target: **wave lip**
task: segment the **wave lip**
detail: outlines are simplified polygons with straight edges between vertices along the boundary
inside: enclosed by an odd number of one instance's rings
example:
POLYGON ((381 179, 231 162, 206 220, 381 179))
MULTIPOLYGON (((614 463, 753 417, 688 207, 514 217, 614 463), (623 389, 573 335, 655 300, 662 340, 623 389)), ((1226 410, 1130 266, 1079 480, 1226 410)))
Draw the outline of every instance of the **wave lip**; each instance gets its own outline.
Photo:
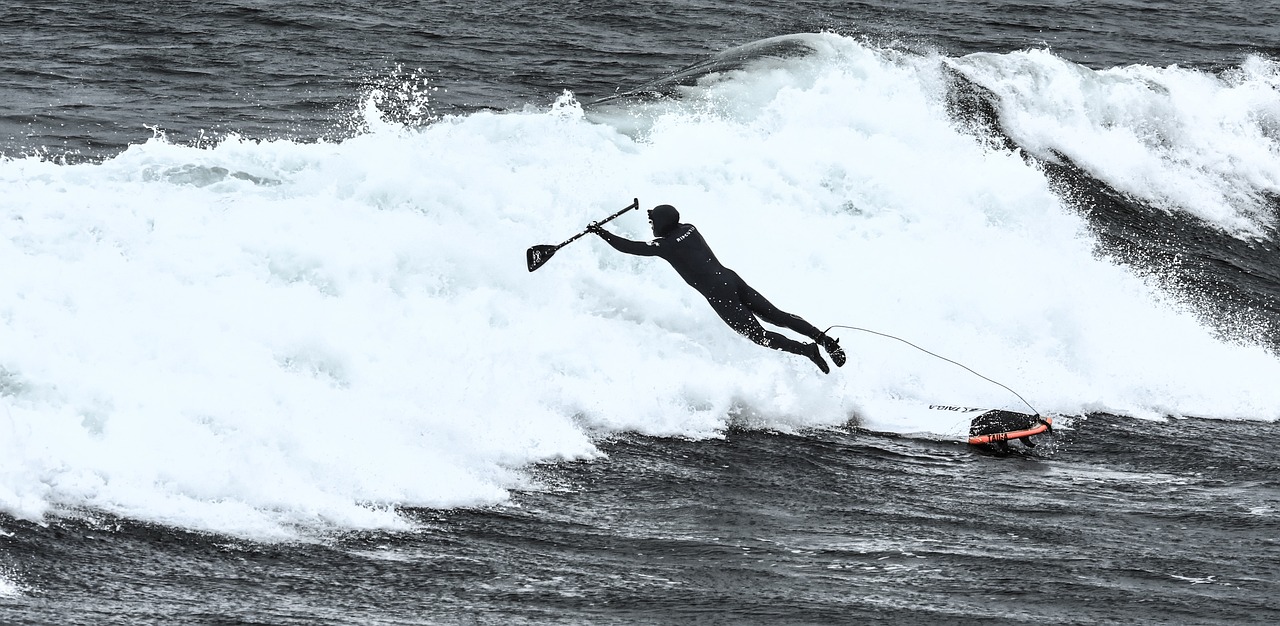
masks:
POLYGON ((977 53, 950 62, 953 67, 998 96, 1002 125, 1019 145, 1046 160, 1062 154, 1098 178, 1152 206, 1171 211, 1181 211, 1242 236, 1257 236, 1277 226, 1275 211, 1280 192, 1280 62, 1252 55, 1239 67, 1216 75, 1192 69, 1135 65, 1094 71, 1039 50, 1006 54, 977 53))

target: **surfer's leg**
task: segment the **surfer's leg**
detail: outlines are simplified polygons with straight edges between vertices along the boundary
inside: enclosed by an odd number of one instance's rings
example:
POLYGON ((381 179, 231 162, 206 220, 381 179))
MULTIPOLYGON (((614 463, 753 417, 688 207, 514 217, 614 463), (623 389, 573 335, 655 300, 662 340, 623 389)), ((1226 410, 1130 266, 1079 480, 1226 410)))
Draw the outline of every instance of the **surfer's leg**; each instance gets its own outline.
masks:
POLYGON ((774 305, 761 294, 744 282, 740 282, 738 289, 739 298, 754 314, 764 321, 775 326, 789 329, 815 340, 823 335, 820 330, 797 315, 783 311, 774 305))
POLYGON ((762 346, 787 352, 809 358, 825 373, 829 373, 829 368, 819 352, 817 344, 803 344, 778 333, 765 330, 752 312, 736 297, 736 293, 726 290, 717 294, 707 295, 707 301, 724 322, 732 329, 762 346))
POLYGON ((846 356, 837 340, 826 335, 813 325, 797 315, 783 311, 774 305, 761 294, 743 281, 739 281, 739 298, 759 318, 772 325, 792 330, 812 339, 825 349, 837 366, 843 366, 846 361, 846 356))

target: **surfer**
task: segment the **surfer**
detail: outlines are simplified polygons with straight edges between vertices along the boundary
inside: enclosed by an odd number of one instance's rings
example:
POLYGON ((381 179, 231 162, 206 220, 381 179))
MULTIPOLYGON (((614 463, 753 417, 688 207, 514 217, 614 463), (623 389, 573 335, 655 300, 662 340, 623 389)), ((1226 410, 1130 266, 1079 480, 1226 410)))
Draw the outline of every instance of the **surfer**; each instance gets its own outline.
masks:
POLYGON ((823 373, 829 373, 829 366, 823 358, 819 346, 826 350, 833 362, 841 367, 847 359, 838 342, 798 316, 779 309, 741 279, 737 273, 721 265, 694 225, 679 222, 679 213, 673 206, 664 204, 655 207, 647 213, 655 239, 647 242, 634 241, 612 234, 596 222, 587 227, 619 252, 641 256, 657 256, 666 260, 686 282, 704 296, 721 319, 734 330, 760 345, 810 358, 823 373), (775 332, 764 330, 759 319, 775 326, 792 330, 812 339, 815 343, 802 343, 775 332))

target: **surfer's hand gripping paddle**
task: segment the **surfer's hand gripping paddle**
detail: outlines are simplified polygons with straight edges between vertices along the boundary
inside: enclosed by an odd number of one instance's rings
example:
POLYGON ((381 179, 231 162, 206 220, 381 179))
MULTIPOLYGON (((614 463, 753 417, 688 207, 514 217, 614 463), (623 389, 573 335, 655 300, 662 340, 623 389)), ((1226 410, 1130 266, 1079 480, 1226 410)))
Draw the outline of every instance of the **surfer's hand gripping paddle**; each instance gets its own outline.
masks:
POLYGON ((591 223, 586 229, 567 240, 557 245, 536 245, 528 248, 526 256, 528 271, 532 272, 546 263, 554 254, 558 250, 588 233, 598 229, 604 224, 620 216, 630 210, 639 208, 638 197, 631 204, 615 213, 601 220, 591 223))

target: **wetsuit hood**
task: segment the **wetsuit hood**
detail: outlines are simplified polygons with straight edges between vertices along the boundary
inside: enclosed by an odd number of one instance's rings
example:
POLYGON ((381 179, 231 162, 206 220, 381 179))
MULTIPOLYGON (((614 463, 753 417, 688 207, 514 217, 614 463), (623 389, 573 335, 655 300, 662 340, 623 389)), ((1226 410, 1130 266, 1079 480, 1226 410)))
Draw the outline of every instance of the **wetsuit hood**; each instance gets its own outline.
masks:
POLYGON ((663 237, 670 233, 679 223, 679 212, 671 205, 664 204, 656 206, 648 212, 650 223, 651 221, 652 230, 655 237, 663 237))

